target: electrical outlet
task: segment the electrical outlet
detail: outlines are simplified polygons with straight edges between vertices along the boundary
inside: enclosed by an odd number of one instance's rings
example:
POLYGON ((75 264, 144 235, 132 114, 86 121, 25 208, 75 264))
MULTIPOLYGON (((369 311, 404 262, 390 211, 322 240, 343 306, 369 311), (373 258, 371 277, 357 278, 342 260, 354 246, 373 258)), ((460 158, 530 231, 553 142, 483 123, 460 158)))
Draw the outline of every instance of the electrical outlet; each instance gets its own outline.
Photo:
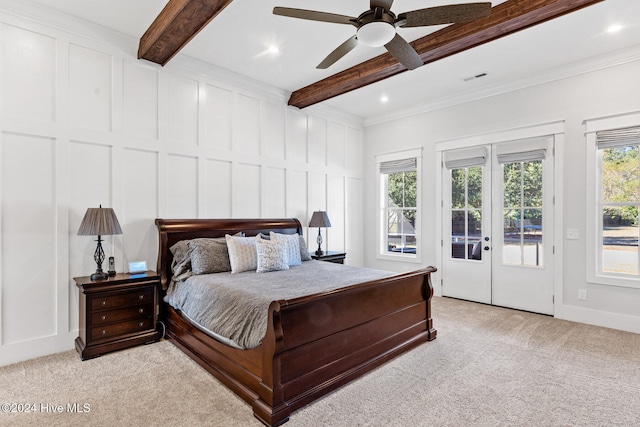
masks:
POLYGON ((585 289, 579 289, 578 292, 578 299, 581 300, 587 300, 587 290, 585 289))

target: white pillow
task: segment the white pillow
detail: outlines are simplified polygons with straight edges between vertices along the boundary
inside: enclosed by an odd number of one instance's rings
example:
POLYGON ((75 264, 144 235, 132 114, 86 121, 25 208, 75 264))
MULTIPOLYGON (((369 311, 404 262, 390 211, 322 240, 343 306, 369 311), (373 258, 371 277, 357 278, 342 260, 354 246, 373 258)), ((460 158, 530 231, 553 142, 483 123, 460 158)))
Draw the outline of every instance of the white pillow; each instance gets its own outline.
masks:
POLYGON ((256 272, 261 273, 273 271, 288 270, 289 266, 286 251, 286 247, 284 241, 267 240, 258 235, 255 240, 257 256, 257 267, 256 272))
POLYGON ((257 266, 257 257, 255 237, 246 237, 232 236, 227 234, 225 237, 227 244, 230 264, 232 273, 238 273, 246 271, 256 270, 257 266))
POLYGON ((278 242, 284 242, 286 250, 286 254, 289 266, 301 265, 300 243, 299 234, 282 234, 278 233, 270 232, 270 240, 278 242))

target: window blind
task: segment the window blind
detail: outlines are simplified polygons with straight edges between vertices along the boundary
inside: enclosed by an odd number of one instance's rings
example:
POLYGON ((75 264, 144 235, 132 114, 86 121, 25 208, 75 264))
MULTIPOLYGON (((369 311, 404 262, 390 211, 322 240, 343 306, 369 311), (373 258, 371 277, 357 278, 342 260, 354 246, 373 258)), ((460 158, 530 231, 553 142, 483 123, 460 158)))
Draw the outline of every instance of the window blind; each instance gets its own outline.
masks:
POLYGON ((524 140, 500 144, 496 148, 496 157, 499 164, 514 163, 540 160, 544 160, 546 156, 546 150, 549 141, 546 137, 541 139, 536 139, 524 140))
POLYGON ((390 161, 380 162, 380 173, 385 174, 397 173, 402 172, 411 172, 417 170, 417 158, 410 158, 408 159, 403 159, 390 161))
POLYGON ((455 150, 444 152, 444 163, 446 168, 450 170, 476 166, 485 166, 488 152, 486 147, 475 147, 459 150, 455 150))
POLYGON ((598 149, 614 148, 640 144, 640 126, 638 127, 633 127, 610 130, 596 132, 596 143, 598 149))

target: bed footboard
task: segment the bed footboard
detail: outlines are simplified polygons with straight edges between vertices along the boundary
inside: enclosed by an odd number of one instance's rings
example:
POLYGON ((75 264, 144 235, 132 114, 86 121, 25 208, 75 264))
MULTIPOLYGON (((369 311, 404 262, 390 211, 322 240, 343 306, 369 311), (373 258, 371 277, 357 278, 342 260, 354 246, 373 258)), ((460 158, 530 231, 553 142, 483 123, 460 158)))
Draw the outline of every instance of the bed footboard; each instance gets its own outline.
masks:
POLYGON ((323 294, 287 301, 273 302, 270 308, 270 325, 263 344, 263 371, 261 385, 258 391, 259 398, 253 405, 255 416, 264 423, 272 426, 281 424, 287 420, 290 413, 362 375, 378 366, 426 341, 435 340, 437 332, 432 325, 430 302, 433 292, 430 276, 437 269, 430 267, 426 269, 365 283, 323 294))

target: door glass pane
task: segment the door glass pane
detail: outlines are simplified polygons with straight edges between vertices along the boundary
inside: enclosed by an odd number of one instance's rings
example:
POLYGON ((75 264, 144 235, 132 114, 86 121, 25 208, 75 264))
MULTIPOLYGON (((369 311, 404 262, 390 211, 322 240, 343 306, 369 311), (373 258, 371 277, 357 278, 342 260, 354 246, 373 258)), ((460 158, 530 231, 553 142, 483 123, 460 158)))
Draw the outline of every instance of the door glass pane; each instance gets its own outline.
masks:
POLYGON ((503 164, 503 189, 504 207, 506 208, 521 207, 521 191, 522 187, 521 176, 521 163, 503 164))
POLYGON ((522 164, 523 176, 523 184, 524 206, 527 207, 542 207, 542 161, 535 161, 525 162, 522 164))
POLYGON ((451 212, 451 236, 452 242, 451 253, 452 258, 465 259, 466 236, 465 217, 465 210, 455 210, 451 212))
POLYGON ((503 218, 503 263, 508 264, 517 265, 521 264, 521 233, 519 217, 519 210, 509 209, 504 209, 503 218))
POLYGON ((451 172, 451 198, 452 208, 456 209, 460 209, 465 207, 465 187, 466 183, 465 176, 465 169, 453 169, 451 172))
POLYGON ((474 167, 468 168, 468 207, 471 208, 478 208, 478 209, 482 207, 482 167, 478 166, 474 167))
POLYGON ((542 209, 524 209, 524 218, 522 226, 523 244, 523 264, 533 266, 543 266, 542 241, 542 209))
POLYGON ((603 210, 603 228, 602 233, 603 237, 602 256, 602 271, 606 272, 630 274, 638 274, 639 270, 638 261, 638 207, 634 206, 624 206, 622 207, 605 207, 603 210))
POLYGON ((482 250, 482 211, 477 209, 468 211, 468 228, 467 251, 467 259, 476 260, 481 260, 482 250))

